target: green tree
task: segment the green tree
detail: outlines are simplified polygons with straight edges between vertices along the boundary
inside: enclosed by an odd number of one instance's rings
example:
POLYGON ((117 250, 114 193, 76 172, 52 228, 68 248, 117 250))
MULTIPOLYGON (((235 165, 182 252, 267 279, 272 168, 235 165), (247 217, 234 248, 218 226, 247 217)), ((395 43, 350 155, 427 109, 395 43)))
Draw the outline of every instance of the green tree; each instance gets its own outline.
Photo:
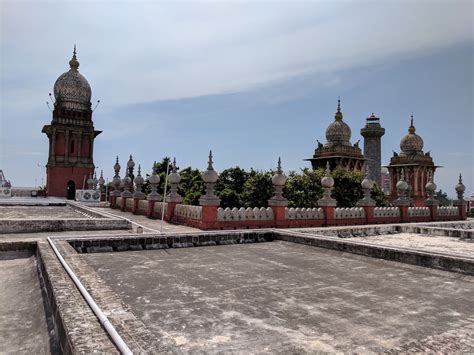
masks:
POLYGON ((251 169, 249 177, 244 184, 244 188, 242 194, 242 199, 244 207, 268 207, 268 201, 273 195, 273 185, 271 180, 273 175, 272 171, 264 172, 266 171, 259 171, 251 169))
POLYGON ((447 193, 443 192, 440 188, 439 192, 438 190, 435 195, 439 202, 439 205, 442 206, 449 206, 452 204, 452 200, 448 197, 447 193))
POLYGON ((239 208, 243 206, 242 194, 244 190, 244 185, 249 177, 249 173, 243 169, 237 166, 238 167, 226 169, 220 173, 219 178, 216 184, 216 194, 220 197, 221 201, 221 207, 225 208, 230 206, 230 208, 235 207, 239 208))
POLYGON ((188 167, 179 171, 181 178, 180 182, 178 186, 178 192, 183 198, 183 204, 199 205, 199 199, 205 191, 205 187, 199 170, 188 167))
POLYGON ((299 173, 291 170, 288 174, 288 179, 283 191, 283 195, 288 199, 288 207, 312 208, 317 207, 317 201, 322 195, 322 188, 320 184, 320 181, 324 173, 323 169, 312 170, 305 168, 299 173))

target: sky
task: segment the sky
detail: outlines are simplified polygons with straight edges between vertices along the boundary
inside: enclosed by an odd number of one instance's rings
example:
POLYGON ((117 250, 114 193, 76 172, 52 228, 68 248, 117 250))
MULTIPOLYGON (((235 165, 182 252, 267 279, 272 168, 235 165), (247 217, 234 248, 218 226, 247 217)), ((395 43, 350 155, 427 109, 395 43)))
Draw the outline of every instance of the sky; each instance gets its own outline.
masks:
POLYGON ((164 1, 149 2, 112 1, 17 1, 1 0, 0 5, 0 71, 0 167, 14 186, 33 186, 44 182, 49 140, 40 130, 53 119, 46 102, 57 77, 66 71, 75 43, 81 72, 91 84, 93 101, 102 101, 93 114, 95 128, 103 131, 95 140, 93 161, 106 178, 111 179, 116 154, 124 167, 130 153, 145 172, 150 172, 153 161, 166 156, 176 157, 178 166, 205 169, 209 150, 213 150, 216 171, 236 165, 245 168, 272 169, 280 156, 285 171, 311 166, 304 159, 313 156, 316 140, 325 141, 325 129, 333 121, 338 97, 340 97, 344 119, 352 128, 352 143, 362 138, 359 133, 367 118, 374 111, 387 131, 382 140, 382 164, 386 165, 407 131, 411 113, 418 133, 424 140, 424 150, 429 151, 440 168, 434 177, 438 187, 452 196, 460 171, 469 196, 474 189, 474 2, 468 0, 396 1, 164 1))

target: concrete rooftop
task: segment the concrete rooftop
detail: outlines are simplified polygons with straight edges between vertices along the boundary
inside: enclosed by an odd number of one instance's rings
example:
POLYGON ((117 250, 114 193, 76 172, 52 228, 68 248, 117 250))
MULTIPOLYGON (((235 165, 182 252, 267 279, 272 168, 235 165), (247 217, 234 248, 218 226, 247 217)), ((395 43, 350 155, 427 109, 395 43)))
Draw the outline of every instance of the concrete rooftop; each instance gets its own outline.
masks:
POLYGON ((440 340, 449 351, 474 352, 474 309, 471 302, 474 297, 474 277, 463 275, 284 242, 276 241, 270 243, 133 252, 86 254, 80 256, 96 269, 103 280, 130 306, 132 310, 170 351, 188 353, 196 352, 205 353, 264 353, 351 352, 366 353, 381 352, 413 344, 429 350, 432 343, 440 340))

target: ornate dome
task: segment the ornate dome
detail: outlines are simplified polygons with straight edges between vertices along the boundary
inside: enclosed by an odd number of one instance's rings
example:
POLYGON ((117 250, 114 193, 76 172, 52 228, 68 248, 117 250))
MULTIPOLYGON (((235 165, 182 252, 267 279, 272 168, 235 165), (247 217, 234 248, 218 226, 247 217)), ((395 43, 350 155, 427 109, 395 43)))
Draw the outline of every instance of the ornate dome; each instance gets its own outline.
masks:
POLYGON ((328 126, 326 130, 326 138, 328 144, 335 144, 350 145, 351 131, 350 127, 343 121, 343 116, 340 110, 340 100, 338 100, 338 104, 337 111, 335 115, 335 121, 328 126))
POLYGON ((85 77, 78 72, 79 63, 76 57, 76 48, 74 48, 73 56, 69 63, 70 65, 70 70, 62 74, 56 81, 54 85, 54 94, 57 104, 61 107, 70 110, 81 111, 86 110, 90 110, 91 106, 91 88, 85 77))
POLYGON ((408 130, 408 134, 403 137, 400 142, 401 155, 409 155, 422 154, 423 144, 424 146, 423 140, 420 136, 415 133, 416 130, 413 124, 413 114, 411 117, 411 124, 408 130))

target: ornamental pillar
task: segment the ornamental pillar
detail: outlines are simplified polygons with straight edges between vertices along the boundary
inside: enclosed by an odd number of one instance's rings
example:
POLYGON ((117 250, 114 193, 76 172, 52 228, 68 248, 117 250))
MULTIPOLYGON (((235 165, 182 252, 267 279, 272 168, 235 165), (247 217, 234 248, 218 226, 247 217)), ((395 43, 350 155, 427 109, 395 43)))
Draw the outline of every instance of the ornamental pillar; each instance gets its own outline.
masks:
POLYGON ((272 178, 272 183, 274 187, 274 194, 272 198, 268 200, 268 205, 272 208, 274 215, 274 219, 275 227, 281 226, 285 224, 285 210, 288 205, 288 200, 283 197, 283 189, 287 181, 287 177, 285 176, 281 167, 281 159, 279 156, 276 172, 272 178))
POLYGON ((317 201, 319 207, 323 208, 325 219, 325 226, 335 225, 335 215, 334 211, 337 204, 337 202, 333 197, 332 199, 331 193, 333 189, 334 184, 334 180, 331 175, 329 162, 327 162, 326 171, 325 169, 325 174, 321 179, 321 184, 323 188, 323 197, 317 201))

